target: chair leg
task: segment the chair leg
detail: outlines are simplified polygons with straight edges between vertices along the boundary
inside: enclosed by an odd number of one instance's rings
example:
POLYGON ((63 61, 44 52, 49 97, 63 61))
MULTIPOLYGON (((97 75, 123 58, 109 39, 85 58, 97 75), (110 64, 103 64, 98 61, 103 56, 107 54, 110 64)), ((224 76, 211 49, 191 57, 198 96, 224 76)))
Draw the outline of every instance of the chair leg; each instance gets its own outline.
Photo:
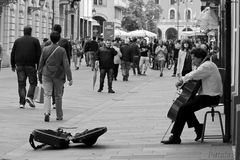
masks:
POLYGON ((209 112, 206 112, 204 118, 203 128, 202 133, 201 143, 203 143, 204 139, 205 133, 206 124, 207 116, 209 112))
POLYGON ((219 116, 220 126, 221 128, 222 136, 223 142, 224 140, 224 133, 222 120, 221 115, 219 111, 215 111, 219 116))

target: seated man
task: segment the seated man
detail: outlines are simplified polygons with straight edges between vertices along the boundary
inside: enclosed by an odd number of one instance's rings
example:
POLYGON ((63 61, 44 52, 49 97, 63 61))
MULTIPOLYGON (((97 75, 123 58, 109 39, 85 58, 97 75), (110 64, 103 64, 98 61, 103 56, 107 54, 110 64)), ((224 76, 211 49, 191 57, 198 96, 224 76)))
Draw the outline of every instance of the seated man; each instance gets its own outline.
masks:
POLYGON ((184 76, 176 84, 176 86, 180 86, 190 80, 201 80, 202 84, 199 90, 197 95, 191 99, 179 109, 175 122, 171 131, 172 135, 169 139, 165 141, 161 141, 161 143, 168 144, 180 144, 181 142, 180 137, 184 127, 186 121, 188 123, 188 127, 195 127, 196 136, 195 141, 198 141, 201 137, 203 126, 204 125, 200 124, 195 115, 194 112, 209 106, 218 104, 223 92, 222 89, 222 82, 221 77, 219 71, 217 67, 214 63, 209 60, 205 61, 207 54, 202 48, 198 48, 193 50, 192 50, 191 54, 193 66, 195 64, 197 68, 184 76))

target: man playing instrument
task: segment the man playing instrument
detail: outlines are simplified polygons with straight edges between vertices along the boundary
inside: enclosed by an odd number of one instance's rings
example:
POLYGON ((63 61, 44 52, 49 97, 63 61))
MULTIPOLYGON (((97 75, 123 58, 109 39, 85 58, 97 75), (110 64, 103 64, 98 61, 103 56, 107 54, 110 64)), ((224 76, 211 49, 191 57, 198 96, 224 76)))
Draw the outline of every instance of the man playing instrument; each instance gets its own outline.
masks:
POLYGON ((196 136, 195 141, 201 139, 203 124, 200 124, 194 112, 209 106, 218 104, 223 92, 222 86, 222 82, 220 73, 217 67, 214 63, 209 60, 205 61, 207 54, 202 48, 198 48, 191 51, 192 62, 196 67, 196 69, 187 74, 179 80, 176 84, 177 88, 190 80, 201 80, 202 85, 199 90, 197 95, 190 99, 187 103, 180 107, 175 122, 171 131, 172 134, 169 139, 165 141, 161 141, 161 143, 166 144, 181 144, 181 139, 180 137, 184 127, 186 121, 189 128, 193 127, 195 128, 196 136))

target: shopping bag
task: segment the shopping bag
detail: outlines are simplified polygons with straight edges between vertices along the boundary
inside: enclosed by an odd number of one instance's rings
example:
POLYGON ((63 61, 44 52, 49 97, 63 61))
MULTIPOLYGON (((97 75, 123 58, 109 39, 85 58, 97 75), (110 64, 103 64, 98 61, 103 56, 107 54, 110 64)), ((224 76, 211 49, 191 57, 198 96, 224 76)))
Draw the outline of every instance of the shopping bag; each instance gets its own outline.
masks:
POLYGON ((34 101, 38 103, 44 103, 44 90, 42 86, 43 85, 39 85, 37 86, 36 86, 34 94, 34 101))

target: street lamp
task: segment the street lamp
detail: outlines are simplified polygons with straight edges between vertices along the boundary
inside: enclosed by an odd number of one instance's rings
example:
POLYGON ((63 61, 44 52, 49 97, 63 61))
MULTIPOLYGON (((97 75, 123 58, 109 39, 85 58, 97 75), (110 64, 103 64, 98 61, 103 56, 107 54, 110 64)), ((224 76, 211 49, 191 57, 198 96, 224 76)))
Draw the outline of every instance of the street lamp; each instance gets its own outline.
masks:
MULTIPOLYGON (((41 7, 32 6, 28 6, 28 14, 30 14, 35 11, 40 10, 42 9, 45 3, 45 0, 39 0, 39 6, 41 7)), ((34 2, 35 4, 35 1, 34 2)))

